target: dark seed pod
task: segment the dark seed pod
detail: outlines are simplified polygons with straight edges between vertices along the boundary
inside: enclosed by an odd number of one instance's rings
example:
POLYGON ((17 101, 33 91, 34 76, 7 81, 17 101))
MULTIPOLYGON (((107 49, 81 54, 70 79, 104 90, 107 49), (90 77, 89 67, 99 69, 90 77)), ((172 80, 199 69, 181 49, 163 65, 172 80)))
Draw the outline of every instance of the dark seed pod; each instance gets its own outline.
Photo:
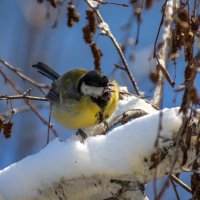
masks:
POLYGON ((5 138, 10 138, 12 134, 12 129, 14 122, 12 121, 10 121, 4 124, 4 134, 5 138))
POLYGON ((4 121, 5 121, 3 117, 0 117, 0 133, 4 127, 4 121))
POLYGON ((146 0, 145 5, 145 6, 147 9, 151 8, 153 4, 153 0, 146 0))
POLYGON ((189 62, 191 61, 193 57, 194 43, 194 35, 192 31, 189 31, 185 38, 185 60, 189 62))
POLYGON ((185 9, 181 8, 177 11, 177 12, 174 17, 175 21, 180 27, 184 29, 188 29, 189 27, 189 20, 188 13, 185 9))
POLYGON ((80 16, 78 12, 76 11, 74 14, 73 18, 75 22, 79 22, 80 20, 80 16))
POLYGON ((85 25, 87 26, 84 26, 82 30, 83 32, 83 37, 86 43, 91 44, 92 42, 92 36, 89 25, 85 25))
POLYGON ((94 62, 95 68, 96 70, 100 70, 101 60, 102 54, 101 49, 96 46, 96 43, 93 42, 91 45, 91 50, 94 58, 94 62))
POLYGON ((96 24, 96 17, 95 12, 91 9, 90 9, 86 11, 86 14, 90 28, 91 32, 94 33, 96 32, 97 25, 96 24))
POLYGON ((79 22, 80 18, 80 16, 78 12, 76 10, 74 5, 72 1, 71 0, 68 4, 67 9, 67 18, 68 16, 67 24, 70 28, 71 27, 74 25, 74 22, 79 22))
POLYGON ((185 82, 189 82, 192 81, 193 82, 195 78, 196 74, 196 71, 192 64, 188 64, 185 69, 184 76, 185 78, 185 82))

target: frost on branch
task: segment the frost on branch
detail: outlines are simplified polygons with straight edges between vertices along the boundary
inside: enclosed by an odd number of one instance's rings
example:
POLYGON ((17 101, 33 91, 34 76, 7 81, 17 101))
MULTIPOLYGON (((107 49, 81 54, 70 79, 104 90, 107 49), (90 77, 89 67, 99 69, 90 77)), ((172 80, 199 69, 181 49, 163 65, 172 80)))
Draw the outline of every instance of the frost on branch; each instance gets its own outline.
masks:
MULTIPOLYGON (((157 169, 157 178, 165 175, 170 172, 172 163, 176 150, 176 144, 174 140, 179 132, 182 122, 182 115, 177 113, 179 108, 163 109, 162 126, 162 130, 160 130, 159 149, 154 148, 158 130, 160 113, 156 111, 144 116, 131 121, 121 126, 115 128, 106 135, 101 135, 87 138, 82 144, 77 138, 72 138, 66 142, 62 142, 56 139, 38 153, 28 157, 0 171, 0 199, 8 200, 39 199, 68 199, 73 200, 80 199, 105 199, 111 197, 115 197, 119 199, 145 199, 143 192, 143 185, 148 182, 154 179, 154 170, 157 169)), ((188 150, 188 159, 184 166, 189 168, 196 158, 195 139, 188 150)), ((140 105, 140 100, 136 101, 135 97, 130 97, 121 101, 117 112, 120 110, 120 104, 127 108, 135 101, 135 105, 140 105)), ((182 151, 178 151, 178 158, 173 169, 174 174, 182 171, 182 151)))
POLYGON ((90 0, 86 0, 86 1, 89 5, 91 7, 96 9, 96 7, 97 9, 100 4, 101 0, 98 2, 99 1, 90 0))

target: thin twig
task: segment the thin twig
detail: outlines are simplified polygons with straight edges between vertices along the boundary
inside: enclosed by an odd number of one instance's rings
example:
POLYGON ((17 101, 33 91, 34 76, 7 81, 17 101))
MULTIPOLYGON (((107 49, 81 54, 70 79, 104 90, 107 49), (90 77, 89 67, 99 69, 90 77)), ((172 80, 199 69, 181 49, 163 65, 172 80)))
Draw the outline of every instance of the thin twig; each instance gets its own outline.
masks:
POLYGON ((4 95, 0 95, 0 100, 15 100, 22 99, 29 100, 44 101, 48 101, 46 98, 42 97, 31 96, 23 95, 10 95, 12 96, 4 95))
POLYGON ((108 35, 108 36, 112 41, 118 52, 121 58, 126 71, 128 76, 129 76, 129 78, 135 90, 137 95, 140 96, 141 96, 140 91, 139 93, 139 88, 131 71, 129 68, 128 64, 126 60, 122 50, 118 42, 114 36, 110 31, 108 35))
POLYGON ((118 64, 115 64, 115 67, 122 70, 126 71, 125 68, 118 64))
POLYGON ((177 198, 177 200, 181 200, 178 193, 176 186, 172 177, 170 177, 170 180, 172 184, 173 188, 177 198))
POLYGON ((153 56, 155 59, 156 55, 156 48, 158 39, 162 25, 164 20, 165 14, 163 9, 165 9, 166 4, 168 0, 166 0, 163 5, 162 8, 162 15, 161 19, 157 33, 156 38, 154 43, 154 47, 153 56))
POLYGON ((108 24, 106 23, 98 10, 92 6, 88 0, 86 0, 86 1, 90 7, 94 10, 98 18, 99 24, 104 26, 99 26, 102 31, 102 33, 110 38, 116 48, 118 53, 122 60, 122 62, 128 75, 131 82, 132 83, 137 95, 140 96, 141 96, 140 91, 139 93, 139 88, 131 71, 129 68, 128 64, 124 55, 121 47, 116 39, 109 28, 108 24), (104 25, 106 25, 106 29, 105 27, 104 25))
MULTIPOLYGON (((0 73, 3 77, 8 84, 9 82, 9 84, 18 94, 22 95, 24 94, 16 85, 0 68, 0 73)), ((43 117, 36 109, 33 104, 31 104, 28 100, 24 99, 23 99, 25 102, 36 115, 45 125, 49 125, 48 122, 49 121, 46 121, 43 117)), ((51 125, 51 129, 53 133, 56 136, 54 137, 58 137, 58 135, 54 127, 52 126, 54 125, 51 125)))
MULTIPOLYGON (((170 38, 170 28, 171 22, 170 18, 173 13, 172 12, 173 1, 171 0, 165 0, 165 1, 162 7, 162 15, 161 19, 156 38, 154 45, 154 51, 153 55, 157 62, 157 67, 159 67, 159 76, 157 85, 154 92, 154 96, 152 102, 156 105, 160 107, 160 105, 162 102, 163 95, 164 83, 163 75, 164 75, 173 87, 174 83, 171 79, 166 69, 167 48, 168 42, 168 38, 170 38), (159 56, 157 55, 156 50, 157 43, 160 31, 163 24, 164 24, 163 31, 162 39, 163 44, 159 52, 159 56)), ((157 172, 157 168, 155 169, 154 178, 154 192, 155 198, 156 200, 160 200, 165 191, 169 184, 169 180, 168 178, 158 195, 157 192, 156 180, 157 172)), ((162 128, 162 110, 160 113, 159 121, 159 125, 157 138, 155 143, 155 147, 158 149, 159 148, 158 143, 159 145, 158 140, 160 139, 160 135, 162 128)), ((173 165, 171 165, 174 166, 176 162, 174 161, 173 165)), ((172 172, 173 166, 171 169, 172 172)))
POLYGON ((119 124, 124 124, 131 120, 141 117, 148 114, 145 111, 141 109, 133 109, 128 111, 127 111, 118 116, 117 116, 108 123, 106 122, 101 124, 101 128, 100 129, 96 128, 94 134, 97 135, 104 135, 109 131, 115 126, 119 124))
POLYGON ((126 7, 128 7, 128 4, 122 3, 111 2, 98 0, 93 0, 95 1, 99 3, 99 4, 106 5, 108 4, 121 6, 126 7))
POLYGON ((139 37, 141 24, 141 14, 143 10, 144 2, 144 0, 141 1, 140 13, 137 13, 138 22, 137 31, 135 45, 137 45, 139 41, 139 37))
POLYGON ((50 103, 49 117, 48 120, 48 128, 47 141, 47 145, 49 143, 50 139, 50 130, 51 118, 52 104, 50 103))
POLYGON ((163 93, 164 84, 163 75, 164 75, 172 87, 174 86, 174 82, 171 78, 169 74, 166 69, 166 64, 167 50, 168 40, 167 40, 170 36, 171 30, 170 32, 170 28, 171 20, 169 20, 169 16, 170 16, 174 13, 171 13, 172 9, 171 10, 173 1, 169 0, 165 0, 165 1, 162 7, 162 17, 159 26, 156 38, 154 45, 154 58, 156 58, 157 64, 159 68, 159 75, 158 82, 155 89, 154 94, 153 100, 152 101, 155 105, 159 106, 162 99, 163 93), (162 38, 163 38, 163 44, 159 52, 159 56, 157 55, 156 50, 157 43, 160 31, 163 24, 165 25, 162 38), (166 16, 166 20, 165 18, 166 16))
POLYGON ((183 188, 190 193, 192 193, 192 189, 178 178, 173 174, 171 174, 169 175, 171 179, 181 186, 183 188))
POLYGON ((0 63, 1 63, 6 67, 17 75, 23 80, 30 83, 35 86, 44 94, 46 94, 46 93, 43 88, 47 88, 48 89, 50 88, 49 85, 45 84, 40 84, 35 81, 27 76, 25 75, 16 68, 11 65, 11 64, 4 60, 0 57, 0 63))
POLYGON ((111 124, 107 125, 109 124, 106 125, 106 129, 103 134, 104 134, 114 127, 115 126, 120 123, 123 124, 124 124, 133 119, 135 119, 141 117, 148 114, 147 113, 147 112, 144 111, 140 109, 132 109, 134 110, 130 110, 125 112, 119 116, 118 116, 113 120, 111 124))
MULTIPOLYGON (((20 107, 12 108, 11 110, 7 111, 4 113, 0 114, 0 116, 4 116, 2 117, 7 118, 20 113, 30 111, 31 109, 29 105, 24 105, 20 107)), ((37 109, 48 108, 48 106, 46 105, 42 104, 40 105, 35 105, 33 106, 37 109)))
MULTIPOLYGON (((159 77, 157 85, 154 91, 154 96, 152 101, 156 106, 160 107, 160 103, 162 99, 163 90, 164 84, 163 77, 161 72, 159 72, 159 77)), ((156 53, 156 48, 159 35, 164 19, 165 14, 164 13, 163 8, 164 10, 164 6, 166 6, 167 0, 166 0, 164 4, 163 5, 162 11, 162 15, 158 30, 154 44, 154 48, 153 57, 156 58, 156 59, 159 65, 159 60, 156 53)))

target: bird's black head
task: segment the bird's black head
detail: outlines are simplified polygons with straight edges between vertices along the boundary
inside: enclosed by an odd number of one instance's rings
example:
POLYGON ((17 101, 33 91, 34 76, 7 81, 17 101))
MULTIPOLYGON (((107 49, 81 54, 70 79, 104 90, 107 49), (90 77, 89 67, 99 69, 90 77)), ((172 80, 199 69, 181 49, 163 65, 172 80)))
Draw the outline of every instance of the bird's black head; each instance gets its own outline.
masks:
POLYGON ((84 94, 96 97, 101 96, 104 92, 105 88, 108 87, 109 83, 109 81, 107 77, 104 74, 97 70, 93 70, 88 72, 80 79, 78 86, 79 93, 80 92, 84 94))
POLYGON ((90 71, 83 76, 80 81, 80 82, 84 82, 87 86, 102 87, 106 87, 109 81, 107 77, 104 74, 97 70, 93 70, 91 71, 90 71))

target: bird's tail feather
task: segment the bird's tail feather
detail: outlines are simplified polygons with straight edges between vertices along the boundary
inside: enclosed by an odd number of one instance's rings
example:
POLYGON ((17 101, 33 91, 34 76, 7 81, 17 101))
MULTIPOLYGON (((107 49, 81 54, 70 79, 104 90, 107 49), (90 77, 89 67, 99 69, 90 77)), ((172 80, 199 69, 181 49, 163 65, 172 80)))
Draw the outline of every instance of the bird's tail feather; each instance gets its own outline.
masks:
POLYGON ((34 65, 32 65, 32 67, 37 69, 38 72, 50 79, 54 81, 60 77, 61 76, 57 73, 51 68, 45 64, 41 62, 38 63, 34 65))

